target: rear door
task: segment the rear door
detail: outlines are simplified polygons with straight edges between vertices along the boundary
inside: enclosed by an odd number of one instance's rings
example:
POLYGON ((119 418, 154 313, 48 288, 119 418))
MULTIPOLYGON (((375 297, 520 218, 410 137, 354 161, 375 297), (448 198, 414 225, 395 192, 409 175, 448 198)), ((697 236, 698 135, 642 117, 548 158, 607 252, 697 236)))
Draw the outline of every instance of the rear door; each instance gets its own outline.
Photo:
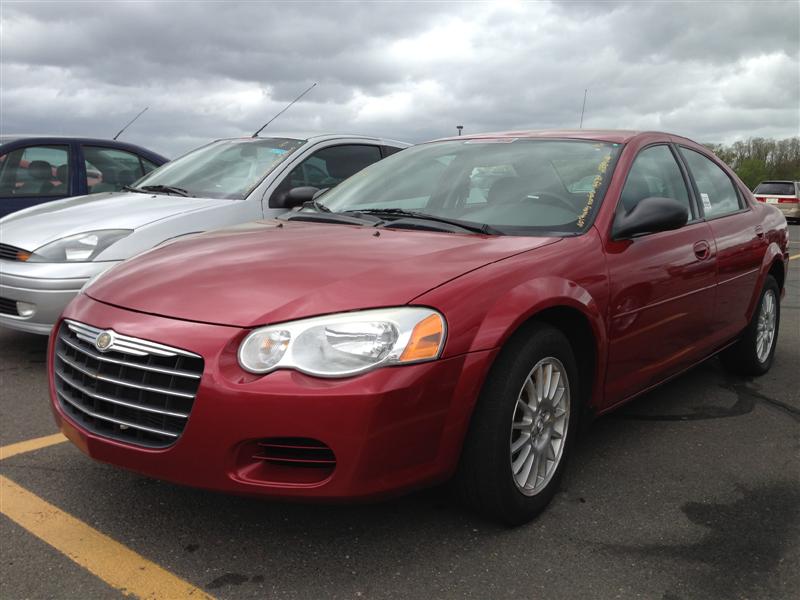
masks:
POLYGON ((727 172, 711 158, 695 150, 680 145, 680 152, 691 176, 701 212, 711 230, 717 249, 717 288, 714 311, 711 316, 712 340, 718 345, 728 341, 740 333, 746 326, 749 320, 749 308, 755 292, 761 265, 768 243, 758 217, 749 205, 741 191, 727 172))
POLYGON ((608 239, 605 250, 610 282, 609 323, 609 347, 606 386, 606 395, 610 404, 623 400, 675 374, 708 352, 707 341, 708 325, 714 306, 714 289, 716 277, 716 260, 711 228, 700 217, 685 173, 670 145, 663 143, 649 146, 640 151, 631 167, 617 206, 617 212, 628 212, 642 199, 653 196, 674 198, 686 206, 690 221, 680 229, 643 235, 625 240, 608 239))

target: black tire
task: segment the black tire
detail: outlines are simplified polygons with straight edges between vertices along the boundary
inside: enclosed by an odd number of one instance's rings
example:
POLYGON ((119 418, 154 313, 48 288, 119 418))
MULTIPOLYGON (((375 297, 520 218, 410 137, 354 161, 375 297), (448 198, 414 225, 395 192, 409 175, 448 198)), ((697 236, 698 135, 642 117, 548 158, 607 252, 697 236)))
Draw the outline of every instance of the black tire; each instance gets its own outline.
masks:
POLYGON ((547 324, 534 322, 517 332, 502 350, 485 381, 473 413, 455 480, 459 495, 466 504, 485 516, 511 526, 529 522, 548 505, 558 488, 575 436, 579 413, 580 393, 576 362, 572 348, 567 338, 560 330, 547 324), (524 494, 514 479, 511 462, 512 421, 517 415, 517 402, 523 385, 539 362, 553 357, 563 365, 568 381, 569 411, 560 459, 547 484, 533 496, 524 494))
POLYGON ((780 321, 780 289, 774 277, 768 275, 760 295, 759 300, 749 324, 738 341, 721 353, 720 357, 725 368, 735 374, 749 376, 756 376, 765 374, 771 368, 777 343, 780 321), (759 318, 765 298, 770 292, 773 296, 775 311, 775 329, 769 352, 763 360, 759 359, 757 348, 759 318))

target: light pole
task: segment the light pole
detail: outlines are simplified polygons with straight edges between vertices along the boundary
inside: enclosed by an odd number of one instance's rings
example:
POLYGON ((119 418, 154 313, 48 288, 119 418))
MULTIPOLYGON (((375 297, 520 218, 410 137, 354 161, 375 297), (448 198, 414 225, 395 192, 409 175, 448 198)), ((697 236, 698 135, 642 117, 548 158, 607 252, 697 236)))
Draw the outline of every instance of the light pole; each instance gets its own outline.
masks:
POLYGON ((457 125, 456 127, 458 131, 458 136, 460 136, 462 135, 463 125, 457 125))

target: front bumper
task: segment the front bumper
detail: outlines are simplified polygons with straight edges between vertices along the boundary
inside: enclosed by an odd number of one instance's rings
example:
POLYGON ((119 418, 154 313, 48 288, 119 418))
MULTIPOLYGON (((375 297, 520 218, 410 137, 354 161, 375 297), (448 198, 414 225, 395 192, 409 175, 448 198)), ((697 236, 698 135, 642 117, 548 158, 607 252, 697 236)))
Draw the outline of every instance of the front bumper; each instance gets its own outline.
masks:
POLYGON ((248 331, 237 328, 175 320, 123 310, 83 297, 70 305, 64 316, 74 320, 193 352, 204 358, 205 368, 186 427, 174 445, 161 449, 144 448, 102 437, 83 429, 64 412, 54 395, 53 346, 52 340, 49 361, 51 404, 60 430, 85 453, 95 459, 175 483, 228 492, 266 496, 337 500, 375 497, 406 490, 447 479, 455 469, 472 408, 494 351, 478 352, 422 364, 385 368, 347 379, 321 379, 286 370, 258 377, 243 372, 236 362, 236 348, 248 331), (258 439, 274 438, 308 438, 324 443, 335 453, 335 467, 325 477, 315 481, 291 470, 263 469, 251 451, 258 439))
POLYGON ((113 266, 116 262, 60 263, 34 263, 0 260, 0 296, 3 300, 4 312, 0 312, 0 326, 38 334, 48 335, 59 316, 69 302, 77 295, 84 284, 94 276, 113 266), (26 316, 19 315, 16 311, 16 302, 24 302, 33 306, 34 313, 26 316))

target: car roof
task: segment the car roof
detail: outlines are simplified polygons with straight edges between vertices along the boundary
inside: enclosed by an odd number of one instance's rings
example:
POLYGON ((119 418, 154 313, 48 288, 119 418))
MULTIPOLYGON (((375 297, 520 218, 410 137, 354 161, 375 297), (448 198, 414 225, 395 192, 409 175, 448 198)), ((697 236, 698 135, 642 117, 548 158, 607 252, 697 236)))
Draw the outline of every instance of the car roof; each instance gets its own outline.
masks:
MULTIPOLYGON (((385 145, 394 145, 404 147, 411 146, 406 142, 373 136, 360 134, 344 133, 323 133, 311 131, 271 131, 269 132, 263 132, 257 137, 262 139, 267 138, 283 138, 300 140, 305 141, 328 141, 340 139, 353 139, 353 138, 373 141, 385 145)), ((249 139, 250 135, 238 138, 220 138, 223 139, 249 139)))
POLYGON ((161 161, 167 161, 168 159, 162 155, 148 148, 135 144, 124 141, 105 138, 98 138, 78 136, 35 134, 5 134, 0 136, 0 146, 7 144, 31 141, 32 142, 42 142, 47 143, 48 141, 61 142, 72 142, 89 145, 94 144, 116 147, 122 149, 126 149, 134 151, 146 157, 155 158, 161 161))
POLYGON ((626 143, 635 137, 647 133, 675 137, 681 137, 663 132, 658 132, 631 130, 601 130, 579 129, 555 129, 551 130, 523 130, 481 133, 441 138, 435 141, 467 139, 508 139, 531 138, 577 139, 618 143, 626 143))

